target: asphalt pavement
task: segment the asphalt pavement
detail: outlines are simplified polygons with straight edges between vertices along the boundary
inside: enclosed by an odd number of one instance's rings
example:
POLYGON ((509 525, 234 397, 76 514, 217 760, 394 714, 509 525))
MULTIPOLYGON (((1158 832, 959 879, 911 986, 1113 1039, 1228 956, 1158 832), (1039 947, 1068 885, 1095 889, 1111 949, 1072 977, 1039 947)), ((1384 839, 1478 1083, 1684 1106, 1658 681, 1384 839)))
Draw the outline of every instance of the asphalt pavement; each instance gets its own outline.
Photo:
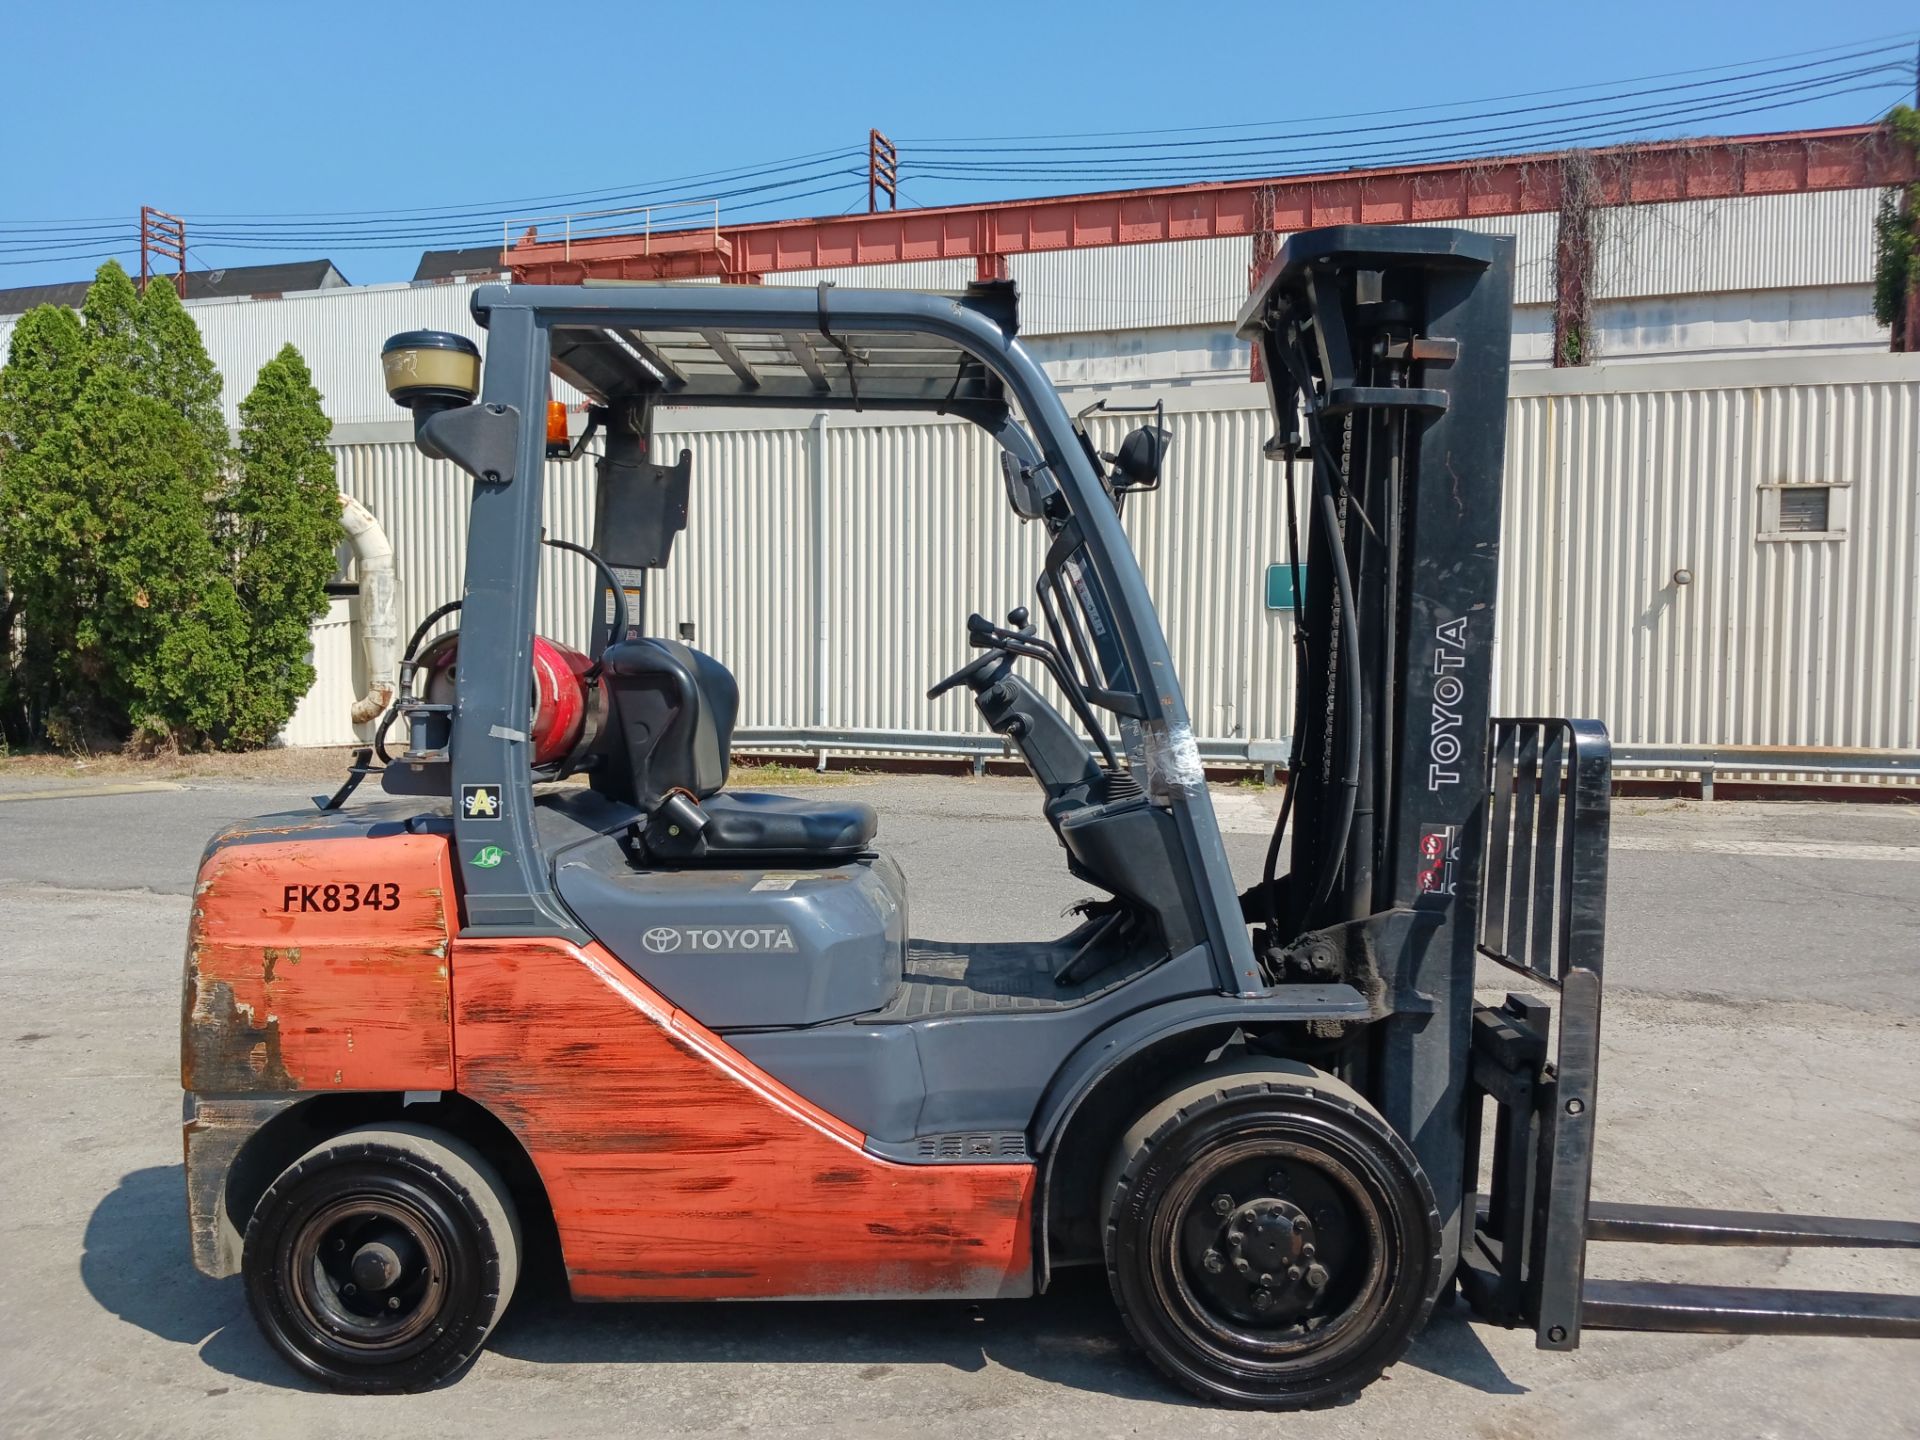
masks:
MULTIPOLYGON (((66 1436, 666 1436, 725 1434, 889 1436, 1458 1436, 1526 1440, 1563 1436, 1842 1437, 1920 1436, 1920 1343, 1591 1334, 1573 1356, 1535 1352, 1530 1340, 1443 1310, 1403 1363, 1351 1405, 1283 1418, 1206 1408, 1169 1389, 1130 1349, 1097 1274, 1072 1274, 1040 1300, 998 1303, 575 1306, 546 1286, 521 1295, 470 1375, 440 1392, 385 1400, 332 1396, 298 1382, 256 1336, 237 1282, 199 1278, 186 1257, 177 1076, 180 960, 191 881, 205 838, 231 819, 304 804, 316 785, 187 782, 169 790, 10 779, 0 778, 0 1308, 0 1434, 66 1436)), ((1920 808, 1884 805, 1688 804, 1617 801, 1596 1187, 1597 1197, 1920 1218, 1920 808)), ((880 842, 907 870, 917 935, 1015 939, 1059 932, 1062 909, 1079 897, 1027 781, 896 776, 845 781, 883 812, 880 842)), ((1683 1251, 1610 1246, 1595 1250, 1594 1273, 1877 1290, 1920 1290, 1920 1254, 1807 1250, 1683 1251)), ((1273 797, 1222 786, 1216 803, 1243 881, 1257 869, 1273 797)))

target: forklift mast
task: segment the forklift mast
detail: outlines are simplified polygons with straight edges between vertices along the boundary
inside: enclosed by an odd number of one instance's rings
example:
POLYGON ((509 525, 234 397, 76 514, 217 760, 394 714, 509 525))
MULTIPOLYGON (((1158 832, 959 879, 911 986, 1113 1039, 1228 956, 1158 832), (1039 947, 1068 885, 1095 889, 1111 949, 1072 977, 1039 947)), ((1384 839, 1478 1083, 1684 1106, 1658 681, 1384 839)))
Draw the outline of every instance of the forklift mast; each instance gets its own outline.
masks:
POLYGON ((1372 226, 1327 228, 1293 237, 1245 306, 1239 332, 1256 346, 1279 427, 1267 453, 1288 466, 1290 562, 1305 580, 1297 586, 1294 750, 1288 785, 1293 826, 1288 877, 1265 876, 1269 943, 1310 974, 1328 968, 1364 975, 1385 1011, 1351 1077, 1413 1145, 1440 1198, 1448 1254, 1458 1246, 1461 1152, 1452 1118, 1464 1105, 1479 900, 1475 890, 1482 841, 1497 587, 1513 245, 1510 239, 1449 230, 1372 226), (1291 479, 1298 463, 1310 471, 1302 515, 1291 479))
POLYGON ((1410 1144, 1432 1184, 1443 1225, 1443 1267, 1482 1318, 1533 1329, 1541 1349, 1576 1349, 1583 1328, 1920 1338, 1920 1297, 1586 1278, 1589 1242, 1920 1249, 1920 1223, 1591 1201, 1608 876, 1610 743, 1596 720, 1491 716, 1512 265, 1510 239, 1424 227, 1343 226, 1293 236, 1258 283, 1239 321, 1264 370, 1278 427, 1267 453, 1288 465, 1288 558, 1295 571, 1296 714, 1287 801, 1248 918, 1266 925, 1260 952, 1280 978, 1345 978, 1369 996, 1376 1019, 1341 1069, 1410 1144), (1559 1002, 1517 992, 1498 1007, 1474 1002, 1480 961, 1502 965, 1559 1002), (1275 875, 1288 813, 1293 819, 1290 873, 1275 875), (1310 468, 1304 517, 1290 481, 1297 462, 1310 468), (1490 1140, 1489 1184, 1481 1192, 1482 1139, 1490 1140))

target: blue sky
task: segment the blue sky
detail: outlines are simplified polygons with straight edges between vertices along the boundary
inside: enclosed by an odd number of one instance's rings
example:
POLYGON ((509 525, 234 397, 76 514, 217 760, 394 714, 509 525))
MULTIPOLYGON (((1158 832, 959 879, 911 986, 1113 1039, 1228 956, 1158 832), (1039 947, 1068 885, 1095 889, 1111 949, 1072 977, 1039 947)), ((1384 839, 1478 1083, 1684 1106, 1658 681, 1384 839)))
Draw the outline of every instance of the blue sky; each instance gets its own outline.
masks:
MULTIPOLYGON (((795 3, 536 5, 186 4, 173 7, 15 4, 4 24, 8 69, 0 91, 0 287, 82 277, 124 239, 142 202, 188 216, 195 268, 327 255, 356 283, 408 278, 421 247, 496 234, 491 218, 449 218, 461 210, 525 214, 592 206, 531 199, 597 190, 649 195, 681 177, 813 156, 769 177, 789 188, 734 199, 743 220, 864 208, 861 160, 833 158, 876 126, 900 140, 909 204, 1120 187, 1073 171, 1083 140, 1052 140, 1054 170, 1016 181, 983 137, 1177 131, 1211 144, 1208 126, 1268 125, 1546 91, 1518 104, 1549 104, 1581 87, 1752 60, 1784 65, 1811 51, 1907 34, 1906 81, 1869 75, 1853 93, 1787 97, 1762 116, 1685 124, 1690 133, 1744 132, 1865 122, 1912 93, 1912 41, 1920 26, 1910 5, 1663 2, 1322 5, 1161 3, 904 5, 795 3), (979 179, 912 173, 936 158, 983 166, 979 179), (437 208, 447 214, 382 221, 372 213, 437 208), (241 239, 291 248, 244 250, 241 239)), ((666 187, 687 195, 745 186, 716 177, 666 187)), ((1391 113, 1327 126, 1391 124, 1391 113)), ((1480 112, 1466 106, 1449 116, 1466 125, 1480 112)))

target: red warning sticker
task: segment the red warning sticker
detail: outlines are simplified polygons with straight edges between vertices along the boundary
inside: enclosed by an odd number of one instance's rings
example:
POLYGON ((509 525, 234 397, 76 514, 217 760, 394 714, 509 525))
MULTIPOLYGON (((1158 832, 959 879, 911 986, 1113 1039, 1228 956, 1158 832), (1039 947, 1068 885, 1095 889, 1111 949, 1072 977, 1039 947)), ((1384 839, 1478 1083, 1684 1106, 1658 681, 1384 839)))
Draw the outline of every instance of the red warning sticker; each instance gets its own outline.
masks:
POLYGON ((1423 894, 1435 894, 1451 896, 1455 893, 1456 870, 1459 848, 1459 826, 1429 826, 1423 828, 1419 843, 1419 856, 1416 874, 1418 891, 1423 894))

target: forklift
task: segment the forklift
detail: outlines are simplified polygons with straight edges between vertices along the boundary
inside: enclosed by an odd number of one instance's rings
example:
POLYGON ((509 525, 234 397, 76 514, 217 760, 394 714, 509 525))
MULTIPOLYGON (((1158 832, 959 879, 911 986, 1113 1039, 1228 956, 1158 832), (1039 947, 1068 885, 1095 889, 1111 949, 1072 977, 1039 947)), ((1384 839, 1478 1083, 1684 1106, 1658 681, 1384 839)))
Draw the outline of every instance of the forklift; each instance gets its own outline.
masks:
POLYGON ((1120 522, 1125 503, 1156 503, 1172 434, 1148 423, 1100 453, 1019 340, 1016 290, 1000 281, 949 294, 812 287, 484 285, 471 301, 488 349, 439 331, 396 335, 382 352, 389 394, 412 414, 418 445, 473 477, 463 595, 427 617, 404 652, 394 704, 338 793, 216 836, 199 868, 185 968, 182 1063, 193 1262, 209 1276, 239 1275, 265 1336, 303 1376, 345 1391, 415 1391, 459 1374, 506 1310, 523 1266, 558 1265, 578 1301, 1023 1297, 1068 1266, 1102 1266, 1131 1337, 1170 1380, 1214 1402, 1282 1410, 1351 1396, 1391 1367, 1456 1285, 1479 1315, 1571 1350, 1589 1327, 1920 1337, 1920 1298, 1587 1281, 1589 1241, 1920 1247, 1920 1224, 1590 1203, 1608 854, 1609 742, 1592 721, 1490 716, 1513 264, 1510 240, 1439 228, 1361 226, 1295 234, 1258 282, 1238 322, 1269 387, 1296 597, 1294 758, 1261 875, 1232 875, 1164 631, 1120 522), (916 936, 906 884, 864 803, 730 787, 737 682, 720 659, 647 630, 647 581, 702 512, 688 456, 658 453, 658 406, 949 414, 994 437, 1006 503, 1046 537, 1032 596, 963 623, 968 659, 927 693, 961 689, 1027 766, 1070 875, 1094 890, 1055 940, 1017 944, 916 936), (593 573, 594 632, 580 651, 534 633, 541 546, 571 549, 593 573), (542 469, 600 435, 591 545, 544 539, 542 469), (1481 962, 1520 972, 1530 988, 1497 1006, 1475 1002, 1481 962), (589 397, 585 433, 552 422, 554 380, 589 397))

